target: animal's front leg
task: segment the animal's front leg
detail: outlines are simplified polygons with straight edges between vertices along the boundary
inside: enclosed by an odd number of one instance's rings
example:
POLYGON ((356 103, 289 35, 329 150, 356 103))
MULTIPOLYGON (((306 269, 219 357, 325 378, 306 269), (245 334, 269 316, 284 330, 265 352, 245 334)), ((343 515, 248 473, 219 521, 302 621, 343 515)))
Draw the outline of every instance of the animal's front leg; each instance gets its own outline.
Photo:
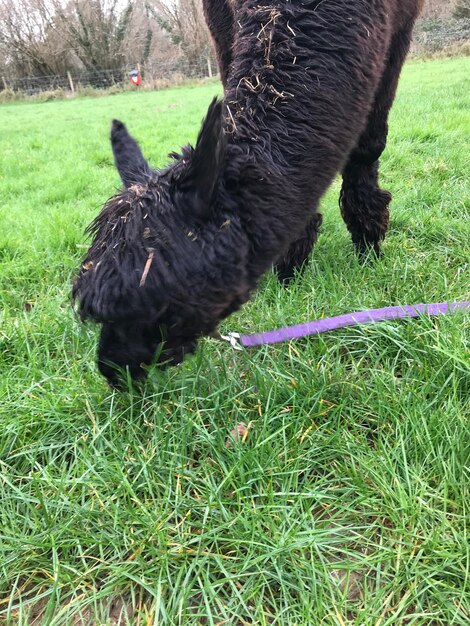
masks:
POLYGON ((304 235, 292 243, 287 252, 277 263, 275 267, 279 281, 283 283, 287 283, 294 278, 296 272, 300 272, 305 265, 311 252, 313 247, 317 240, 319 231, 322 221, 322 214, 315 213, 306 227, 304 235))

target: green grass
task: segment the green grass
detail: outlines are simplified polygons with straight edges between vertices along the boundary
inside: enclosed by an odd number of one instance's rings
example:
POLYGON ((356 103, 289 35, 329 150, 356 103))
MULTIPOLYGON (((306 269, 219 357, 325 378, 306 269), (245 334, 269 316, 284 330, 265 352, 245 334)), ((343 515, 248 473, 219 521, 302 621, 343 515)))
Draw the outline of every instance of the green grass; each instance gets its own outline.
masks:
MULTIPOLYGON (((143 394, 110 392, 94 366, 96 328, 80 325, 70 307, 70 283, 87 245, 82 231, 119 184, 107 139, 111 117, 124 119, 155 166, 164 164, 166 153, 195 138, 201 118, 217 86, 212 86, 39 104, 19 103, 0 107, 0 263, 1 324, 0 338, 0 621, 9 624, 222 624, 376 626, 418 625, 463 626, 470 622, 469 432, 469 318, 463 315, 352 328, 316 338, 239 353, 211 339, 202 341, 197 356, 169 372, 152 371, 143 394), (248 439, 225 446, 227 436, 239 421, 250 425, 248 439)), ((391 133, 382 168, 383 184, 394 192, 391 227, 380 262, 359 265, 337 207, 338 181, 324 199, 324 230, 304 277, 285 290, 269 275, 250 304, 224 324, 226 329, 249 332, 365 308, 407 303, 468 299, 470 247, 468 168, 470 118, 469 58, 408 64, 391 119, 391 133)))

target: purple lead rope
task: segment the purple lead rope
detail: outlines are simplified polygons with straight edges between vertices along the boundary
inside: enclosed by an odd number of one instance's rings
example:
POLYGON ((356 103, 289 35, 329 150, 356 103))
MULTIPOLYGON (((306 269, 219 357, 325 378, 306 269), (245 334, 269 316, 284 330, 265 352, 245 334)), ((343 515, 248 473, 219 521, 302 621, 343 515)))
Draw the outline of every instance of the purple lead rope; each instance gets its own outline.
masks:
POLYGON ((374 322, 379 322, 393 319, 410 318, 415 318, 421 315, 434 316, 453 313, 460 310, 464 311, 470 308, 470 301, 462 302, 407 305, 381 308, 332 317, 284 328, 277 330, 249 335, 240 335, 233 333, 223 338, 229 340, 233 347, 242 346, 246 348, 277 343, 323 333, 350 326, 374 322))

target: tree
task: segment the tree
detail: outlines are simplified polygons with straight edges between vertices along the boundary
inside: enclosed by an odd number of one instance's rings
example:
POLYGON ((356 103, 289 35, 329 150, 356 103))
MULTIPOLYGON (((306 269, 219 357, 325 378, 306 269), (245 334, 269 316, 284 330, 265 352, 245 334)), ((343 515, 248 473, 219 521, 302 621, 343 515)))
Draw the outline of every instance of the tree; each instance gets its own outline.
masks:
POLYGON ((180 49, 186 60, 192 63, 196 63, 207 57, 212 49, 211 44, 211 38, 204 17, 201 0, 148 0, 152 13, 159 25, 168 35, 172 43, 180 49))
POLYGON ((453 13, 453 16, 458 19, 470 18, 470 0, 457 0, 453 13))
POLYGON ((0 0, 0 48, 4 61, 5 66, 13 73, 20 76, 35 75, 45 75, 63 72, 72 62, 70 51, 65 41, 56 34, 54 4, 46 0, 0 0))
POLYGON ((129 29, 133 10, 133 2, 129 0, 124 6, 119 0, 71 0, 64 6, 60 0, 52 0, 55 8, 55 20, 56 28, 62 33, 70 48, 86 70, 112 70, 122 67, 125 61, 123 50, 124 46, 124 41, 129 29))
POLYGON ((61 73, 67 70, 79 68, 90 70, 117 69, 125 63, 124 46, 125 39, 131 27, 131 20, 135 3, 131 0, 124 4, 119 0, 0 0, 0 45, 9 64, 16 74, 25 76, 61 73))
POLYGON ((18 77, 64 74, 68 71, 85 71, 96 74, 96 83, 102 85, 103 70, 107 70, 111 83, 115 73, 121 75, 123 65, 145 64, 153 55, 173 57, 178 54, 178 48, 172 45, 162 30, 147 0, 0 0, 0 60, 3 72, 18 77))

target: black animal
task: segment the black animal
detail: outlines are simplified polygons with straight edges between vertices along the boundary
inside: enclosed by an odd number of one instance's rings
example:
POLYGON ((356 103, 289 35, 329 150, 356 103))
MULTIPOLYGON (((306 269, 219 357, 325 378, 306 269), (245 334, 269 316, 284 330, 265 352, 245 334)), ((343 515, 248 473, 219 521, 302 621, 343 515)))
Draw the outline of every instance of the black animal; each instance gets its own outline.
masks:
POLYGON ((378 250, 388 226, 390 194, 378 186, 378 161, 386 142, 388 112, 393 101, 401 67, 406 55, 421 0, 233 0, 205 0, 206 15, 216 41, 225 90, 224 102, 212 101, 195 147, 185 147, 164 171, 152 170, 121 122, 113 121, 111 138, 115 160, 125 187, 121 194, 110 199, 89 229, 95 236, 74 286, 74 296, 79 299, 81 316, 103 324, 97 357, 100 370, 113 385, 119 382, 116 366, 127 367, 133 378, 142 377, 157 352, 160 363, 177 363, 195 349, 197 339, 214 331, 219 322, 247 301, 263 273, 275 264, 281 279, 289 279, 305 261, 317 237, 321 217, 317 212, 318 202, 338 171, 342 172, 341 212, 358 250, 378 250))

